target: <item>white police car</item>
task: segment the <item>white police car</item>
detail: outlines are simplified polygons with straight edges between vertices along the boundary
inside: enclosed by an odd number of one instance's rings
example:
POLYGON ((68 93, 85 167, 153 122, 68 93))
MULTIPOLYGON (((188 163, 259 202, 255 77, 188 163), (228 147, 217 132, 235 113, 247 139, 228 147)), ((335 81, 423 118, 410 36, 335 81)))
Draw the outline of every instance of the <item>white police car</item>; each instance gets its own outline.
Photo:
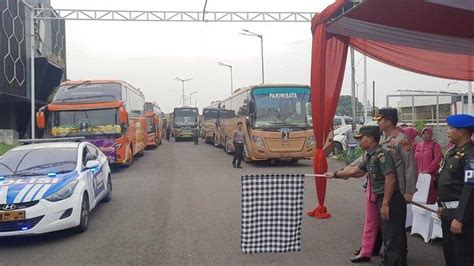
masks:
POLYGON ((79 232, 87 231, 89 220, 89 213, 100 201, 110 201, 112 192, 111 173, 106 156, 101 151, 91 144, 86 142, 60 142, 56 143, 29 144, 17 147, 9 151, 0 158, 0 236, 39 234, 63 229, 72 228, 79 232))

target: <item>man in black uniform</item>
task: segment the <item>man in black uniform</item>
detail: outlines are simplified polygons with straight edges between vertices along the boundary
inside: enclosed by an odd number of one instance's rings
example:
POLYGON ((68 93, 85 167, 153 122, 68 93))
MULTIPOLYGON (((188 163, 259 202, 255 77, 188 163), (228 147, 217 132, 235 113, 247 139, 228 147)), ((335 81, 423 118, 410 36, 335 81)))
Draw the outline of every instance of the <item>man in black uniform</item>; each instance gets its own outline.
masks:
POLYGON ((331 178, 346 178, 356 176, 362 176, 367 172, 371 181, 372 190, 376 195, 376 202, 381 220, 382 234, 384 242, 384 258, 383 265, 407 265, 406 252, 407 245, 405 229, 406 209, 406 202, 400 190, 394 162, 388 151, 384 150, 379 143, 380 139, 380 132, 378 126, 365 126, 360 129, 359 134, 353 137, 360 139, 360 148, 366 152, 362 160, 358 165, 351 165, 346 167, 341 171, 337 171, 333 173, 326 173, 326 177, 331 178))
POLYGON ((447 132, 449 141, 456 146, 447 151, 441 167, 437 184, 437 188, 439 197, 438 206, 438 216, 442 220, 443 240, 443 250, 446 263, 449 266, 474 266, 474 179, 473 175, 474 171, 474 146, 471 140, 472 133, 474 132, 474 116, 463 114, 448 116, 447 121, 449 128, 447 132))

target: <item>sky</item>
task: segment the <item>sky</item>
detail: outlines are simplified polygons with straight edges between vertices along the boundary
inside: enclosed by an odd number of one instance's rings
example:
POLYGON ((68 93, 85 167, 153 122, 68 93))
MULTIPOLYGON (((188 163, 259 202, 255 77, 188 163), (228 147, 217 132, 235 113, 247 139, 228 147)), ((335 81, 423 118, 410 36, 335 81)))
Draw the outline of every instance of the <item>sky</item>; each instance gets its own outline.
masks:
MULTIPOLYGON (((306 84, 310 82, 311 36, 310 23, 290 23, 168 22, 116 22, 66 21, 66 45, 68 78, 73 80, 82 79, 122 79, 141 89, 145 94, 147 101, 156 101, 165 112, 171 112, 174 107, 179 105, 183 87, 175 78, 194 78, 185 84, 185 95, 197 91, 192 97, 192 105, 196 104, 200 108, 207 106, 212 101, 224 99, 230 95, 231 88, 229 68, 218 66, 217 61, 232 65, 234 89, 261 83, 261 71, 260 38, 238 35, 243 28, 263 35, 264 49, 265 83, 306 84)), ((385 96, 400 89, 445 90, 450 80, 435 78, 405 71, 368 59, 368 100, 372 100, 372 81, 376 82, 376 106, 385 107, 385 96)), ((202 11, 205 0, 83 0, 79 1, 63 0, 50 0, 53 8, 88 9, 174 11, 202 11)), ((278 11, 319 12, 335 1, 331 0, 238 0, 208 0, 207 11, 278 11)), ((363 71, 362 54, 355 53, 356 83, 363 83, 363 71)), ((341 93, 349 96, 351 86, 350 67, 348 59, 341 93)), ((450 85, 450 89, 466 92, 467 82, 458 82, 450 85)), ((359 85, 358 94, 362 99, 364 85, 359 85)), ((396 106, 398 99, 392 99, 389 105, 396 106)))

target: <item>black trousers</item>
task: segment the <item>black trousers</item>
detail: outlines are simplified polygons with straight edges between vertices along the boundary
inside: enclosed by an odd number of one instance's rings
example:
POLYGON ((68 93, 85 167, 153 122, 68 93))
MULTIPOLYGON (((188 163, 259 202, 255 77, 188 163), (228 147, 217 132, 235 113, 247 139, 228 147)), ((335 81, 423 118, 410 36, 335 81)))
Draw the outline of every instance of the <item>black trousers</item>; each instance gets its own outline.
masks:
POLYGON ((470 266, 474 265, 474 235, 473 231, 474 229, 473 222, 463 225, 463 234, 453 234, 451 231, 451 224, 454 218, 456 213, 456 209, 445 209, 441 221, 442 221, 443 241, 443 249, 446 265, 451 266, 470 266))
POLYGON ((235 143, 234 145, 235 151, 233 160, 233 164, 235 164, 237 161, 237 166, 240 166, 243 159, 244 148, 244 144, 242 143, 235 143))
MULTIPOLYGON (((383 265, 391 265, 403 266, 407 265, 407 238, 405 229, 406 213, 406 203, 404 197, 399 191, 395 191, 392 196, 389 206, 389 221, 380 221, 382 231, 384 256, 383 265)), ((383 199, 383 195, 377 195, 376 201, 379 212, 379 218, 380 216, 380 208, 382 207, 383 199)))

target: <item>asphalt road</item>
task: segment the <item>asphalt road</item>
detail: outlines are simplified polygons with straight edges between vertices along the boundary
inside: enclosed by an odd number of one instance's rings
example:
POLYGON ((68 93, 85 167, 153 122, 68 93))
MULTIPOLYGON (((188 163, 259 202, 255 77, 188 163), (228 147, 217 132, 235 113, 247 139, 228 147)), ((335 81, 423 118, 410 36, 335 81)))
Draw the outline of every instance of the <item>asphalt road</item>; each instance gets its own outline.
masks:
MULTIPOLYGON (((304 215, 303 223, 302 251, 297 253, 246 255, 241 254, 240 249, 241 174, 274 173, 312 173, 310 161, 303 161, 296 165, 286 164, 271 165, 267 163, 243 164, 244 169, 234 169, 231 165, 231 156, 212 146, 203 144, 196 146, 189 142, 174 142, 165 143, 156 150, 147 151, 145 157, 138 159, 130 169, 114 169, 113 180, 113 197, 111 202, 100 204, 91 215, 89 230, 81 235, 66 231, 30 237, 0 239, 0 265, 16 265, 35 264, 50 265, 99 264, 232 265, 244 264, 307 265, 350 265, 349 259, 360 242, 364 216, 364 195, 360 180, 330 180, 326 198, 327 206, 333 218, 324 220, 318 220, 304 215)), ((409 236, 409 265, 444 265, 440 243, 434 245, 426 244, 418 237, 409 236)), ((314 181, 309 178, 305 184, 304 212, 314 209, 316 205, 314 181)), ((331 160, 331 168, 338 169, 343 165, 331 160)), ((376 257, 372 263, 379 261, 376 257)))

